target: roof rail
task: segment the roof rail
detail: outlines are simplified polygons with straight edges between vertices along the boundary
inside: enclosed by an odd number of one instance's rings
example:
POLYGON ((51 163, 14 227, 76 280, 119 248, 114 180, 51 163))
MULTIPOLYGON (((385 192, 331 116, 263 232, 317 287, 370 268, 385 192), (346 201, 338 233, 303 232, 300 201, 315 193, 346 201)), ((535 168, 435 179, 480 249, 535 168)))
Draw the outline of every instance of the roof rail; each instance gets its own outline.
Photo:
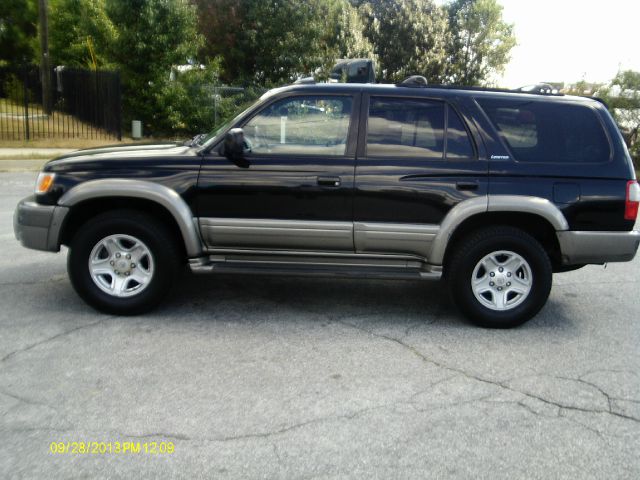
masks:
POLYGON ((554 89, 549 87, 545 84, 539 84, 532 87, 523 87, 516 89, 510 89, 486 87, 452 85, 432 84, 428 84, 427 80, 422 76, 414 75, 395 85, 397 86, 415 88, 428 88, 454 90, 477 91, 482 91, 506 93, 523 93, 548 96, 564 96, 564 94, 554 89))

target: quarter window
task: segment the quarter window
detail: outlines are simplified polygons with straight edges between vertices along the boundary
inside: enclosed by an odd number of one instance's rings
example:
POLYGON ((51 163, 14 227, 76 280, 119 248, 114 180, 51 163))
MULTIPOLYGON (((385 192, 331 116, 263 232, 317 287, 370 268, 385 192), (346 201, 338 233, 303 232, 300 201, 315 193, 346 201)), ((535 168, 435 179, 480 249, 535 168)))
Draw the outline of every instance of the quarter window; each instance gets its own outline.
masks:
POLYGON ((251 143, 252 151, 259 154, 268 153, 277 154, 339 156, 345 154, 352 106, 352 97, 318 96, 297 96, 278 101, 268 106, 249 121, 244 127, 245 135, 251 143))
POLYGON ((517 160, 525 162, 584 163, 595 163, 608 161, 610 157, 610 146, 606 135, 596 113, 589 107, 582 105, 536 101, 522 101, 506 99, 477 99, 478 102, 511 150, 517 160))
POLYGON ((447 107, 448 114, 446 154, 446 158, 454 160, 471 159, 475 157, 474 150, 471 141, 462 121, 457 113, 451 107, 447 107))

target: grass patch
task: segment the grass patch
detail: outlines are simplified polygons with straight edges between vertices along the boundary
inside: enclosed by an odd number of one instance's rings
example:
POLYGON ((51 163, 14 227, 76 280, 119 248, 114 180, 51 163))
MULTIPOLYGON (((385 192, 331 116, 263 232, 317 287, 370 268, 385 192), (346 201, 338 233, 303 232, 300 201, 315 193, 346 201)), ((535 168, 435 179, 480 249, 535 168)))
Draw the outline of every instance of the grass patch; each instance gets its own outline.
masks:
POLYGON ((75 138, 38 138, 31 140, 12 140, 0 138, 0 148, 25 148, 30 149, 49 148, 81 149, 98 147, 106 145, 121 145, 132 144, 141 142, 129 138, 125 138, 121 141, 114 139, 97 139, 75 138))
POLYGON ((54 158, 57 154, 34 154, 30 155, 22 154, 0 154, 0 160, 44 160, 54 158))
POLYGON ((28 129, 30 139, 37 140, 51 140, 58 139, 67 140, 79 138, 93 142, 105 142, 114 141, 114 136, 104 130, 91 125, 65 113, 55 110, 49 114, 45 113, 41 106, 37 104, 28 104, 28 116, 24 116, 24 107, 6 98, 0 98, 0 138, 15 141, 24 141, 28 129))

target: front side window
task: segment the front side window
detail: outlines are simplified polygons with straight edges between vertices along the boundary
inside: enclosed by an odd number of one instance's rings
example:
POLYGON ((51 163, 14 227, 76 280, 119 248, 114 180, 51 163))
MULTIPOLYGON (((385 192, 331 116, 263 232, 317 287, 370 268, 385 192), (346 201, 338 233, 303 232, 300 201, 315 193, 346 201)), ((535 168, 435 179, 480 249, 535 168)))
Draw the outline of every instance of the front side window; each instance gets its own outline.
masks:
POLYGON ((477 99, 479 103, 511 150, 517 161, 528 162, 579 163, 596 163, 609 161, 610 156, 610 146, 602 125, 594 111, 588 106, 563 103, 555 103, 538 101, 501 99, 477 99))
POLYGON ((253 154, 278 154, 339 156, 345 154, 352 106, 352 97, 324 96, 295 96, 272 103, 251 119, 244 127, 245 135, 251 143, 253 154))

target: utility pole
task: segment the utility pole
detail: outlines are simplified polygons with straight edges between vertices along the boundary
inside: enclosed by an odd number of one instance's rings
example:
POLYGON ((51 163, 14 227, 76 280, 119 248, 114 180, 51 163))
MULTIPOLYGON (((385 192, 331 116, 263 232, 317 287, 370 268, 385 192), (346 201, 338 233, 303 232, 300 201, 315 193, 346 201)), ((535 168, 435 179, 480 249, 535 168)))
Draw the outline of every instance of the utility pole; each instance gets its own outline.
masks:
POLYGON ((42 106, 45 113, 50 114, 52 109, 51 100, 51 75, 48 40, 48 0, 39 0, 39 13, 41 54, 40 71, 42 87, 42 106))

